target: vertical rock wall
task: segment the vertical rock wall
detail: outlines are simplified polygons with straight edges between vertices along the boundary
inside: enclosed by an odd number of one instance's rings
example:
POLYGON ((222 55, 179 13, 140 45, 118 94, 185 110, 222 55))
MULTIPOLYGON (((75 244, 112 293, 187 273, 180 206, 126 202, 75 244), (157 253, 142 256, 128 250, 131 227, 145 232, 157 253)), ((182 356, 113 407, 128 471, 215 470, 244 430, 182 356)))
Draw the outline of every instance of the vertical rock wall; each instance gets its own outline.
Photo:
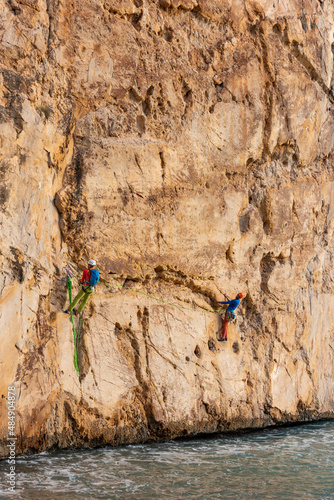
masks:
POLYGON ((19 451, 133 442, 333 416, 334 283, 333 262, 334 201, 333 150, 333 38, 334 6, 330 0, 90 0, 3 0, 0 15, 0 192, 1 258, 0 295, 2 456, 6 454, 8 428, 6 400, 8 386, 16 385, 16 427, 19 451), (68 262, 80 272, 89 257, 97 260, 103 281, 85 310, 78 344, 79 378, 74 370, 72 324, 62 312, 68 300, 63 266, 68 262), (213 302, 241 291, 246 295, 226 343, 217 342, 222 323, 213 302))

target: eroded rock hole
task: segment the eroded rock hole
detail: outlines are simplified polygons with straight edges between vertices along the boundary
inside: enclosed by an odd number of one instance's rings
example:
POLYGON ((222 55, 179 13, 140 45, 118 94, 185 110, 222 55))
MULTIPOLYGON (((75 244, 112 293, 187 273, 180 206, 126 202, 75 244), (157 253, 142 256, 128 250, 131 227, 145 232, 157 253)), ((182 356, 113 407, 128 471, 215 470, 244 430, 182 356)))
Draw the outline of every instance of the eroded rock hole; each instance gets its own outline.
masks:
POLYGON ((201 351, 199 346, 197 344, 194 351, 194 353, 197 358, 201 358, 201 351))
POLYGON ((244 215, 239 218, 239 226, 241 233, 247 233, 248 229, 249 231, 250 219, 250 215, 249 213, 244 215))
POLYGON ((234 353, 239 353, 240 351, 239 343, 236 340, 232 345, 232 349, 234 353))
POLYGON ((215 342, 213 339, 209 339, 208 343, 208 347, 210 351, 214 352, 216 351, 216 347, 215 342))

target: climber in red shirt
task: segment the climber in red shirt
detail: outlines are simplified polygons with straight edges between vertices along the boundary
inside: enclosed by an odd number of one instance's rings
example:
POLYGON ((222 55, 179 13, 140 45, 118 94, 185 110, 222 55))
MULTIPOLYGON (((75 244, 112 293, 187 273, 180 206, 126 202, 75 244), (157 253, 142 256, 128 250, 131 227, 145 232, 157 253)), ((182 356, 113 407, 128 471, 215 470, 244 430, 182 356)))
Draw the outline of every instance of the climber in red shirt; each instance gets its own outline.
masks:
POLYGON ((80 282, 83 286, 70 305, 68 309, 64 311, 66 314, 70 314, 72 310, 75 315, 76 315, 81 313, 95 289, 95 287, 99 280, 100 276, 98 269, 94 269, 96 265, 96 261, 91 258, 88 262, 88 269, 84 270, 80 282), (83 298, 78 310, 74 309, 75 305, 83 298))

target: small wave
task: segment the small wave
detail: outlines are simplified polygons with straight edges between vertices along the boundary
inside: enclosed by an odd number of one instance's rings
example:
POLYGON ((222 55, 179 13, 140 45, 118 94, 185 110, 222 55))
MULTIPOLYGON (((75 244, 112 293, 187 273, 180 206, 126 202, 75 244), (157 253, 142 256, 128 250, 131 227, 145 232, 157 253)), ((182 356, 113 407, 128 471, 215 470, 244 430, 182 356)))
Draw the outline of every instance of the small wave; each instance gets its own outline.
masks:
MULTIPOLYGON (((20 457, 17 461, 17 493, 14 500, 42 498, 46 500, 63 500, 108 499, 135 500, 161 498, 176 500, 185 496, 194 499, 217 499, 240 500, 245 499, 288 500, 298 498, 309 500, 334 500, 334 422, 323 422, 305 426, 275 429, 236 436, 217 436, 213 438, 129 446, 85 450, 46 452, 31 457, 20 457)), ((5 461, 0 464, 0 472, 5 475, 8 465, 5 461)))

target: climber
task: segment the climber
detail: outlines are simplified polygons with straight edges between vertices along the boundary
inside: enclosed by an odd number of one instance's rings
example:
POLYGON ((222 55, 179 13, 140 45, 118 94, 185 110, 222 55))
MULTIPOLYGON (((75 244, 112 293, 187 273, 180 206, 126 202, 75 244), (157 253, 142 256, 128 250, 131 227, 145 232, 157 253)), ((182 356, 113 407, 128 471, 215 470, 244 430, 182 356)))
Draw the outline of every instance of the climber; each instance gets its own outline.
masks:
POLYGON ((83 271, 82 277, 79 283, 82 283, 83 286, 70 305, 68 309, 64 311, 66 314, 70 314, 72 310, 75 315, 76 315, 82 312, 90 297, 94 291, 100 277, 99 271, 96 269, 94 269, 96 265, 96 261, 91 258, 88 262, 88 268, 83 271), (78 310, 74 309, 75 305, 83 298, 78 310))
POLYGON ((222 341, 227 341, 227 333, 228 325, 229 321, 233 321, 235 318, 234 312, 239 305, 241 300, 244 296, 243 293, 238 293, 235 299, 226 301, 218 302, 217 300, 217 303, 222 304, 228 304, 228 307, 226 311, 225 315, 223 319, 222 333, 222 337, 217 340, 222 341))

